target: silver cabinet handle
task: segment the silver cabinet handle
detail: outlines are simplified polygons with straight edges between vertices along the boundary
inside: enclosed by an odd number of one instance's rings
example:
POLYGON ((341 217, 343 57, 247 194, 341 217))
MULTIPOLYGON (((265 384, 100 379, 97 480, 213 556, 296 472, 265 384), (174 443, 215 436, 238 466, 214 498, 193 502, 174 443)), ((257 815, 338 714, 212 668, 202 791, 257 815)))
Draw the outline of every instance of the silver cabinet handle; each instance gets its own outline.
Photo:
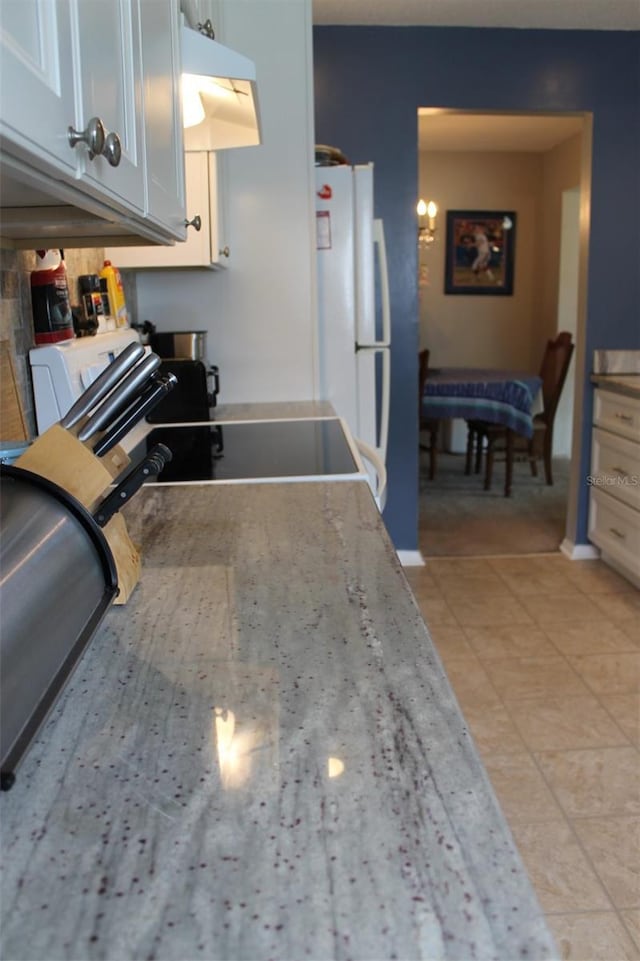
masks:
POLYGON ((185 218, 184 223, 185 227, 193 226, 196 231, 200 231, 201 229, 202 223, 200 215, 197 215, 190 220, 186 219, 185 218))
POLYGON ((230 254, 230 250, 229 246, 226 246, 218 251, 219 255, 224 257, 229 258, 230 254))
POLYGON ((633 415, 624 414, 619 412, 615 412, 615 417, 627 423, 633 423, 633 415))
POLYGON ((618 538, 622 540, 626 540, 626 535, 620 531, 613 527, 608 528, 612 534, 618 538))
POLYGON ((94 117, 89 120, 85 131, 78 131, 69 125, 67 134, 69 143, 71 148, 75 148, 77 144, 81 142, 87 144, 89 160, 93 160, 95 156, 102 154, 105 147, 106 134, 104 126, 99 117, 94 117))
POLYGON ((615 466, 614 465, 611 469, 612 471, 622 477, 628 477, 629 475, 627 471, 619 467, 615 466))
POLYGON ((121 142, 117 132, 110 132, 106 137, 103 149, 101 152, 107 159, 108 163, 113 167, 117 167, 120 163, 122 154, 121 142))

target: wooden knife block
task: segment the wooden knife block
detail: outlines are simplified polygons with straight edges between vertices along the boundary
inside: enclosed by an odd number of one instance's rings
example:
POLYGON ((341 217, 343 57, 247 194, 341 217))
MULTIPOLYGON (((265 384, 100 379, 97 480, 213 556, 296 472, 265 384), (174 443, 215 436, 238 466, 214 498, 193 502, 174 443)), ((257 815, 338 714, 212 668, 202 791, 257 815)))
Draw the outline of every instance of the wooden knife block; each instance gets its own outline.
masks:
MULTIPOLYGON (((99 458, 75 436, 77 428, 68 431, 56 423, 35 440, 25 452, 15 461, 15 466, 34 472, 50 480, 67 491, 91 513, 95 511, 108 492, 115 476, 127 467, 130 461, 123 449, 117 446, 105 457, 99 458)), ((141 550, 130 540, 124 518, 117 512, 103 528, 103 532, 112 552, 117 570, 119 592, 114 604, 125 604, 139 580, 141 568, 141 550)))

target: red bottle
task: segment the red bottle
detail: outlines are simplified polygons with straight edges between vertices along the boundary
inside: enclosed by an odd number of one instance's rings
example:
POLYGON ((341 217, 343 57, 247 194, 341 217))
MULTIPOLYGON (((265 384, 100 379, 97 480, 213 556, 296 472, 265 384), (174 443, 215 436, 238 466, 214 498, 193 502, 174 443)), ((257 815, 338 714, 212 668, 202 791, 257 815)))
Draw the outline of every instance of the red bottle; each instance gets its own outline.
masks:
POLYGON ((30 279, 35 342, 38 346, 74 338, 73 321, 67 279, 62 250, 36 250, 36 270, 31 273, 30 279))

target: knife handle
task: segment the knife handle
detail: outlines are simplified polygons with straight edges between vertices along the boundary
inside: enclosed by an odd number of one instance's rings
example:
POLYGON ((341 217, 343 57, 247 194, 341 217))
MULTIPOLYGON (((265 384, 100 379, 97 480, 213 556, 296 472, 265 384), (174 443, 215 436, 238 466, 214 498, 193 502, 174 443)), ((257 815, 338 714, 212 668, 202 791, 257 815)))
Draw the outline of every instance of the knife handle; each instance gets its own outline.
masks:
POLYGON ((151 375, 160 365, 161 361, 157 354, 150 353, 126 375, 100 407, 89 418, 83 425, 78 434, 78 439, 82 442, 87 440, 122 412, 131 401, 132 395, 146 384, 151 375))
POLYGON ((103 456, 113 448, 131 429, 137 423, 152 409, 156 406, 177 383, 177 378, 172 373, 153 380, 150 386, 146 388, 144 392, 109 429, 93 447, 93 453, 97 456, 103 456))
POLYGON ((156 444, 143 462, 131 470, 117 487, 105 498, 94 513, 94 518, 100 527, 104 527, 108 522, 131 498, 140 488, 149 477, 156 476, 163 470, 167 462, 171 461, 172 454, 169 448, 162 444, 156 444))
POLYGON ((80 396, 60 421, 61 426, 66 429, 71 428, 101 400, 107 395, 123 376, 145 353, 144 347, 139 343, 134 342, 127 346, 101 373, 96 379, 80 396))

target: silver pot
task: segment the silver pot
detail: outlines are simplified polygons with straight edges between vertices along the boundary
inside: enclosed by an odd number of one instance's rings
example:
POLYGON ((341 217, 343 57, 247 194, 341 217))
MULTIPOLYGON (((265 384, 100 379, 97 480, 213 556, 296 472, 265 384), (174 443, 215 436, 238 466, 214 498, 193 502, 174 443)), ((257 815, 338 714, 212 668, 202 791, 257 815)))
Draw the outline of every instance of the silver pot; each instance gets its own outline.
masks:
POLYGON ((41 476, 19 468, 3 465, 0 470, 0 750, 2 788, 11 787, 14 768, 52 706, 84 648, 89 641, 117 593, 117 576, 112 553, 100 528, 83 506, 64 490, 41 476))
POLYGON ((207 330, 183 331, 155 332, 150 334, 149 342, 153 351, 163 358, 169 358, 199 360, 206 363, 206 340, 207 330))

